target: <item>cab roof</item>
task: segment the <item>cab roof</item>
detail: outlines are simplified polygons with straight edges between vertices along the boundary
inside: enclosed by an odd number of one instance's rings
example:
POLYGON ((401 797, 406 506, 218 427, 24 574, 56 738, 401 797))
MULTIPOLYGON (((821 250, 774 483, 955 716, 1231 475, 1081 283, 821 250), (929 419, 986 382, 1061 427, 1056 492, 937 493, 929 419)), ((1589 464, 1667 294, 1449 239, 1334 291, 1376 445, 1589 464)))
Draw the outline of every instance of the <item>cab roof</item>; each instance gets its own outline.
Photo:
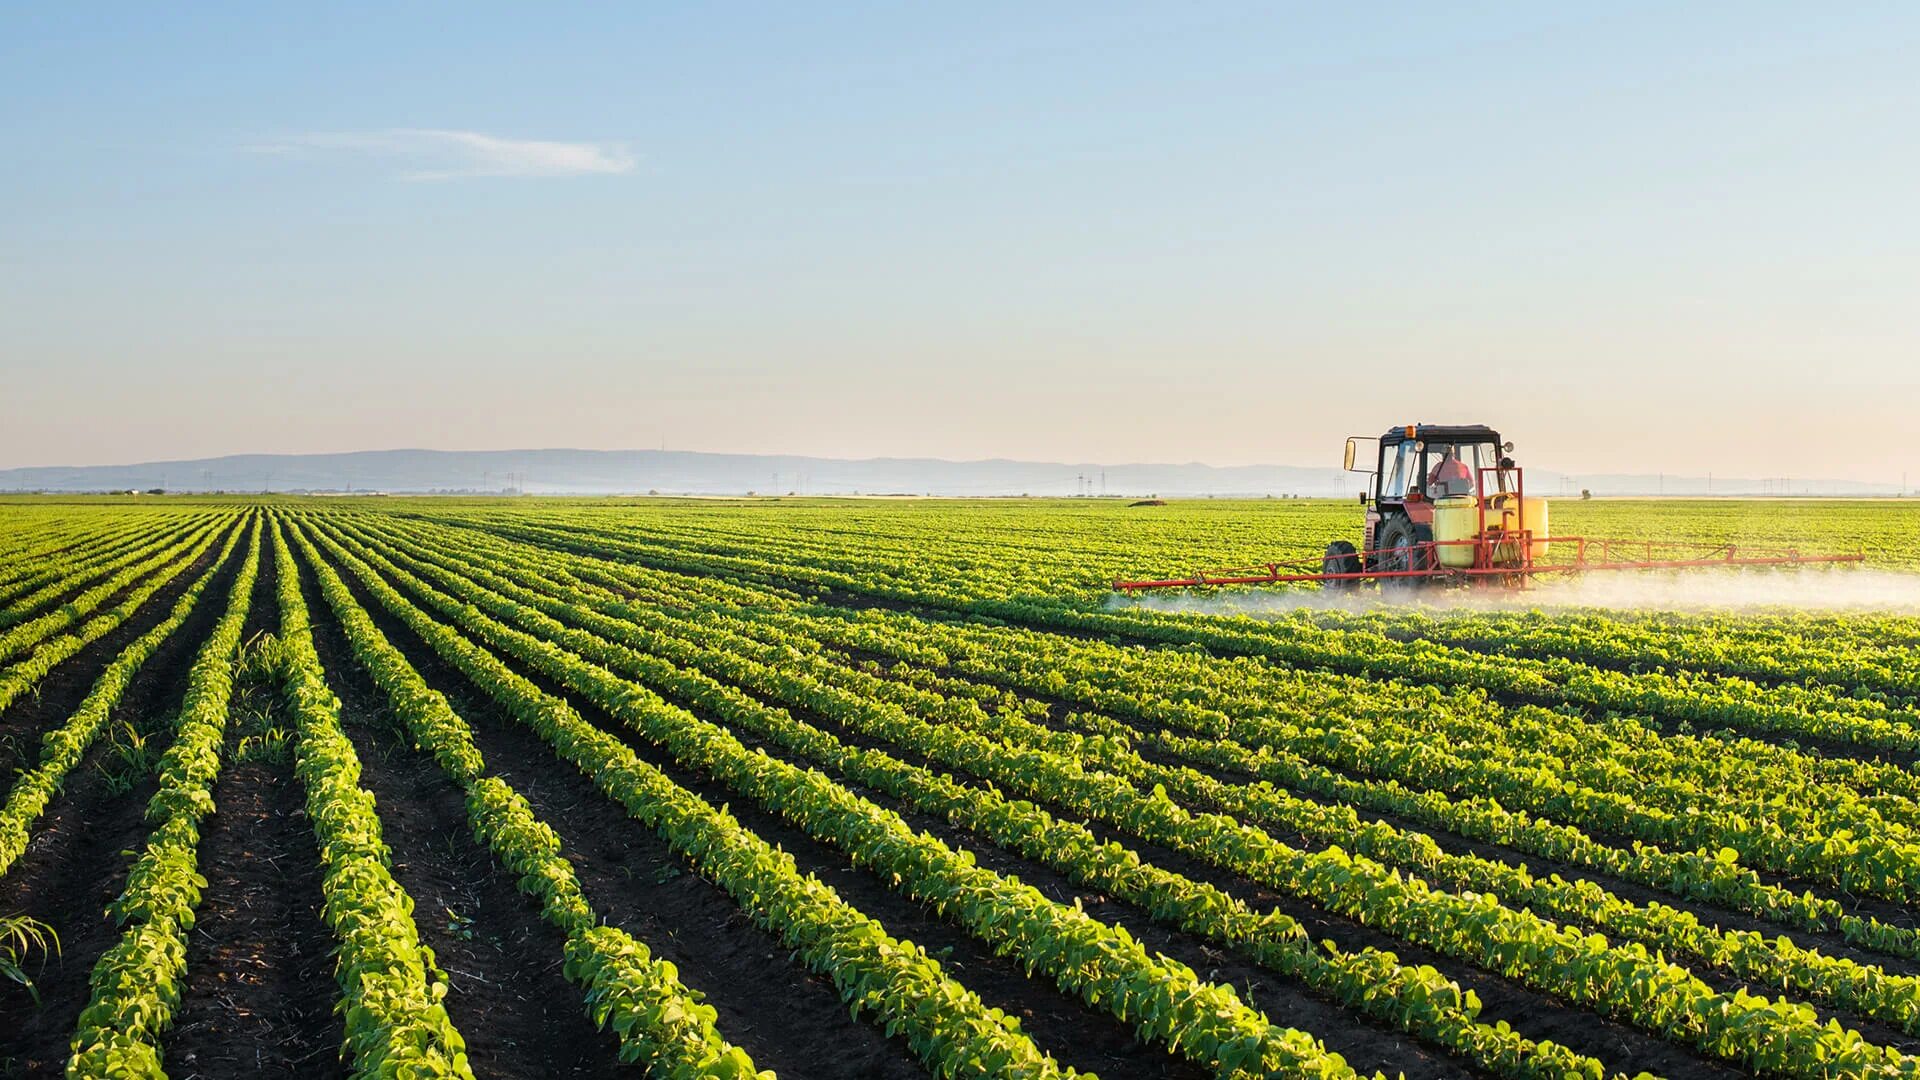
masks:
MULTIPOLYGON (((1413 438, 1423 442, 1458 443, 1501 442, 1500 437, 1495 430, 1484 425, 1439 425, 1417 424, 1413 426, 1414 433, 1413 438)), ((1380 439, 1383 445, 1395 445, 1408 440, 1406 426, 1390 428, 1380 439)))

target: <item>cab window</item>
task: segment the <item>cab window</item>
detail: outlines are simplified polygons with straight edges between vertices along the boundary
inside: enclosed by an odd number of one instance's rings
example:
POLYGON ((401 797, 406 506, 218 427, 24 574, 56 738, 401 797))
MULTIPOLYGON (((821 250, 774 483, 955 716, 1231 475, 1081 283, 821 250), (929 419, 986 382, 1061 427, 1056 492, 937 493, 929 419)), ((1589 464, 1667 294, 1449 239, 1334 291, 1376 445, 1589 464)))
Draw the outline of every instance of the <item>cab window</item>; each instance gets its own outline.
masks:
POLYGON ((1383 499, 1398 499, 1404 497, 1410 485, 1417 484, 1416 477, 1420 456, 1413 442, 1403 442, 1394 446, 1384 447, 1379 497, 1383 499))

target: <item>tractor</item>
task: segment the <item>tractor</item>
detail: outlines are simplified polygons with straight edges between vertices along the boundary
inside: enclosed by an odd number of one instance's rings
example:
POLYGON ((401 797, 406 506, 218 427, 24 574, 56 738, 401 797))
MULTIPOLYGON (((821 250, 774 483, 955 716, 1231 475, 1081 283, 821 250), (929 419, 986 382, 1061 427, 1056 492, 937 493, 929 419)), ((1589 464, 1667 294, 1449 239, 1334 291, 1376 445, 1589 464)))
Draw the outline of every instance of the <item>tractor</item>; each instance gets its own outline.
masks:
POLYGON ((1335 538, 1316 561, 1307 556, 1177 577, 1114 581, 1115 589, 1130 593, 1145 589, 1312 583, 1331 590, 1349 590, 1371 581, 1391 593, 1448 584, 1523 589, 1538 575, 1560 573, 1863 562, 1864 554, 1809 555, 1790 549, 1645 540, 1627 541, 1551 535, 1547 499, 1526 494, 1523 470, 1512 459, 1513 446, 1487 425, 1407 424, 1375 437, 1349 437, 1343 467, 1370 475, 1369 489, 1358 496, 1365 510, 1360 543, 1335 538))

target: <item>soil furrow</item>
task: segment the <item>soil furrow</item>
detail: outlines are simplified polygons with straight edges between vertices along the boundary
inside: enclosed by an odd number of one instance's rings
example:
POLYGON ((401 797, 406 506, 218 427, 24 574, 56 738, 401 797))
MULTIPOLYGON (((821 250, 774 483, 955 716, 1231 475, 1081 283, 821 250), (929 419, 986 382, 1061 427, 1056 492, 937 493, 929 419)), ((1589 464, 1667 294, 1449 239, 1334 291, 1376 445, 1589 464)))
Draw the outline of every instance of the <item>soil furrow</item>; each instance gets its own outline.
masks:
MULTIPOLYGON (((491 773, 512 784, 560 838, 588 899, 608 923, 623 928, 678 968, 683 982, 717 1009, 719 1030, 753 1057, 757 1066, 784 1076, 889 1080, 927 1075, 902 1039, 891 1039, 867 1022, 850 1017, 830 979, 799 966, 776 936, 759 928, 724 890, 693 873, 685 860, 531 732, 506 715, 366 594, 351 573, 341 576, 379 628, 431 686, 445 694, 469 725, 491 773)), ((581 1007, 580 990, 568 988, 567 1006, 581 1007)))

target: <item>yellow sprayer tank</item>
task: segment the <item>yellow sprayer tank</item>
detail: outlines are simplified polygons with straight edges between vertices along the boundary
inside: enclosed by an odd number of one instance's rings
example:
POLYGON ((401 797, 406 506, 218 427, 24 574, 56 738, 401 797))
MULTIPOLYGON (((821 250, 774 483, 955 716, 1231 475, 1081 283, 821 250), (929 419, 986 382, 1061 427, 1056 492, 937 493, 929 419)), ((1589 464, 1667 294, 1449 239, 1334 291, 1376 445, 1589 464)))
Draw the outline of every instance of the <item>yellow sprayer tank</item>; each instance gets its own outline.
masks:
MULTIPOLYGON (((1468 568, 1474 564, 1476 548, 1473 544, 1444 542, 1476 539, 1480 518, 1478 500, 1473 495, 1437 499, 1434 503, 1433 533, 1440 565, 1451 568, 1468 568)), ((1530 545, 1532 557, 1536 560, 1545 557, 1549 546, 1543 539, 1549 535, 1547 498, 1529 496, 1524 499, 1524 528, 1535 538, 1530 545)), ((1516 531, 1522 528, 1522 500, 1513 494, 1496 494, 1488 497, 1486 519, 1488 529, 1516 531)), ((1498 547, 1492 554, 1493 564, 1505 565, 1517 562, 1519 553, 1516 543, 1509 542, 1498 547)))
POLYGON ((1440 565, 1451 568, 1465 568, 1474 565, 1475 545, 1449 542, 1474 539, 1478 526, 1478 499, 1470 495, 1439 498, 1434 501, 1433 536, 1438 545, 1436 551, 1440 565))

